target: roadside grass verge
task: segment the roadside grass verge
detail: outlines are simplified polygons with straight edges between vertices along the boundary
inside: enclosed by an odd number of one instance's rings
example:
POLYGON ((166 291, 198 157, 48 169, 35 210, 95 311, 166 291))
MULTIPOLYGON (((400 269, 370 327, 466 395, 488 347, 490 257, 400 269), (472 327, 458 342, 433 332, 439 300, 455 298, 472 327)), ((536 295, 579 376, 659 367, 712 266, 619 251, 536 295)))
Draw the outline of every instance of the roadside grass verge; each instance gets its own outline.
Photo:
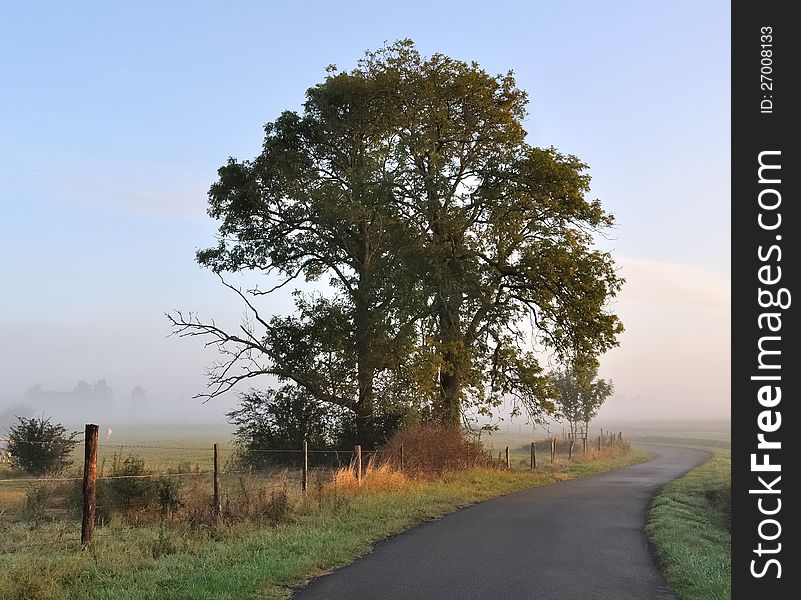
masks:
POLYGON ((469 504, 532 487, 603 472, 647 460, 647 452, 621 450, 619 455, 609 455, 593 461, 544 465, 539 471, 475 469, 454 472, 433 480, 405 480, 401 478, 377 478, 372 485, 368 476, 363 486, 315 485, 306 498, 292 498, 292 511, 279 521, 246 520, 229 526, 194 526, 179 524, 133 528, 118 520, 98 529, 92 550, 81 552, 78 546, 79 524, 66 521, 0 522, 0 599, 50 600, 78 599, 102 600, 211 600, 274 599, 285 598, 307 579, 350 562, 369 551, 374 542, 469 504))
POLYGON ((646 531, 658 555, 666 578, 680 600, 728 600, 731 596, 731 533, 731 467, 730 450, 713 449, 714 455, 707 461, 681 478, 669 483, 653 502, 646 531))

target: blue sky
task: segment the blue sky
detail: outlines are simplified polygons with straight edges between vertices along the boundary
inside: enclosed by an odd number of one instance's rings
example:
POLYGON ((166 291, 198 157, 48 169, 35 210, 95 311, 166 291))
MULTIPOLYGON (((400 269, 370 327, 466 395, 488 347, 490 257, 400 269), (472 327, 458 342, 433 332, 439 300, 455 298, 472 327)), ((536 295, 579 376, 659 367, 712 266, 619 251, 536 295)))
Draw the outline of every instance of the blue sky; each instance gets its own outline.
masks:
MULTIPOLYGON (((166 406, 190 408, 200 419, 218 419, 231 400, 199 406, 190 397, 204 388, 203 367, 215 358, 192 342, 171 338, 163 312, 178 306, 236 324, 242 308, 211 274, 194 265, 194 250, 213 244, 215 225, 205 214, 206 192, 226 157, 250 158, 259 152, 263 124, 287 109, 300 109, 305 89, 323 79, 328 63, 350 69, 364 51, 405 36, 414 39, 424 54, 439 52, 478 62, 490 72, 515 71, 519 86, 531 94, 527 127, 531 143, 577 154, 592 167, 593 192, 618 219, 618 227, 602 245, 614 252, 629 282, 617 306, 628 328, 620 347, 604 358, 604 374, 614 378, 618 393, 604 410, 608 418, 728 415, 729 399, 729 149, 730 145, 729 8, 728 2, 409 2, 388 4, 362 2, 271 4, 230 0, 225 2, 15 3, 0 8, 0 200, 2 207, 0 325, 5 341, 2 405, 14 404, 34 382, 50 389, 70 389, 78 379, 107 379, 122 400, 137 383, 166 406)), ((283 299, 275 299, 275 312, 287 308, 283 299)))

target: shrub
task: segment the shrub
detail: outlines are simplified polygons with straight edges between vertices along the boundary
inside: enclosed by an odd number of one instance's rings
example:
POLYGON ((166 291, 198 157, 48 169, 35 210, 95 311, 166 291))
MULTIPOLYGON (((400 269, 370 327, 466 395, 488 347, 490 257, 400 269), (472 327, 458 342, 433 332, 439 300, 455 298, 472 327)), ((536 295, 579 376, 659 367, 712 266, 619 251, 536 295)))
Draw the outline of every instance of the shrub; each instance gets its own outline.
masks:
POLYGON ((141 509, 156 505, 159 493, 157 481, 150 477, 144 477, 148 474, 145 468, 144 460, 132 454, 124 458, 115 453, 112 458, 112 464, 107 478, 99 478, 97 484, 97 506, 102 520, 109 520, 115 512, 122 511, 127 512, 141 509))
POLYGON ((157 502, 162 518, 170 516, 180 509, 184 505, 181 498, 182 488, 182 483, 178 478, 164 477, 160 477, 155 480, 157 498, 157 502))
POLYGON ((10 427, 8 431, 8 450, 11 455, 11 462, 12 466, 34 475, 39 475, 49 472, 58 471, 70 465, 70 456, 74 447, 78 442, 75 438, 79 432, 69 432, 60 423, 52 424, 49 418, 35 418, 17 417, 18 423, 10 427))
POLYGON ((403 448, 403 474, 415 476, 438 476, 450 471, 476 467, 488 467, 491 463, 491 459, 478 440, 470 439, 460 430, 452 428, 427 425, 416 425, 400 430, 394 434, 381 452, 381 456, 400 467, 401 447, 403 448))
POLYGON ((287 385, 278 390, 257 391, 253 390, 241 396, 240 408, 227 414, 229 421, 238 426, 235 435, 240 449, 238 460, 244 466, 260 468, 273 464, 300 464, 300 454, 286 452, 272 453, 266 450, 301 449, 304 439, 314 448, 324 448, 335 425, 335 420, 327 406, 305 393, 299 387, 287 385))

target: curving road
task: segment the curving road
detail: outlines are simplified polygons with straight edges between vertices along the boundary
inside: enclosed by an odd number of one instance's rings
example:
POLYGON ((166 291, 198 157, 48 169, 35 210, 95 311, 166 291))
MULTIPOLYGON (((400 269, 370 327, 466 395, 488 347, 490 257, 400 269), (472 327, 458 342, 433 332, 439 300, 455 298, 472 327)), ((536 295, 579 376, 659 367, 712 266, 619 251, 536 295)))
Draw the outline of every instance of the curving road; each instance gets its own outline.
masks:
POLYGON ((596 476, 531 489, 476 504, 378 543, 371 554, 316 580, 292 596, 296 600, 403 600, 432 599, 575 600, 579 599, 654 600, 675 598, 655 565, 643 528, 650 500, 662 486, 704 461, 710 454, 702 451, 668 446, 643 444, 639 446, 657 454, 655 460, 596 476))

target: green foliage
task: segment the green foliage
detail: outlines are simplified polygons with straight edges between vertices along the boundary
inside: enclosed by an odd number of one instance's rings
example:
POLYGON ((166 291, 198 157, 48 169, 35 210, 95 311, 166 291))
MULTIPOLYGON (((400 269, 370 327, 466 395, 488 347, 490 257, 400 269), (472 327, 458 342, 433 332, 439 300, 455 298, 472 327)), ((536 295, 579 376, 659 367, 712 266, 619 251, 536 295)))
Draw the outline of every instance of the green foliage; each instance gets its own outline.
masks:
POLYGON ((615 223, 596 200, 587 199, 590 183, 587 166, 575 156, 526 144, 523 123, 527 98, 510 73, 492 76, 477 65, 437 54, 425 59, 408 39, 366 54, 351 72, 330 71, 324 81, 308 90, 302 113, 285 112, 267 126, 261 154, 249 161, 228 160, 209 192, 209 215, 219 221, 219 245, 198 252, 197 261, 217 273, 255 270, 281 277, 280 287, 301 279, 329 281, 328 295, 295 293, 296 314, 269 318, 260 314, 256 301, 269 290, 236 291, 252 317, 234 334, 180 313, 169 316, 178 335, 210 337, 227 358, 211 374, 211 397, 225 392, 244 379, 268 373, 295 385, 319 401, 352 413, 360 443, 371 445, 381 438, 375 426, 382 404, 390 414, 411 414, 457 428, 466 407, 487 414, 507 398, 536 421, 553 411, 555 397, 533 349, 565 354, 576 349, 594 357, 616 344, 623 325, 606 307, 622 285, 610 255, 593 248, 593 235, 615 223))
MULTIPOLYGON (((300 451, 304 441, 308 442, 309 448, 315 451, 349 449, 357 442, 357 434, 352 413, 337 406, 321 402, 298 386, 286 385, 277 390, 258 391, 252 390, 241 396, 239 408, 227 414, 229 421, 238 427, 234 434, 239 450, 235 460, 243 466, 258 468, 278 464, 299 466, 301 459, 300 451)), ((374 416, 375 440, 387 440, 410 417, 403 413, 384 411, 383 406, 379 405, 374 416)), ((336 459, 335 454, 314 456, 314 465, 325 464, 328 459, 336 459)))
POLYGON ((12 466, 34 475, 41 475, 47 472, 55 472, 67 467, 71 464, 70 456, 74 447, 78 442, 75 438, 79 432, 69 432, 60 423, 52 424, 49 418, 28 418, 19 416, 16 424, 8 428, 8 449, 11 455, 11 462, 12 466))
POLYGON ((263 392, 253 390, 241 396, 239 408, 226 414, 231 423, 237 426, 235 437, 240 448, 239 461, 245 465, 258 468, 277 463, 299 464, 300 455, 291 453, 272 453, 268 450, 300 450, 305 440, 313 450, 328 448, 335 442, 340 421, 336 412, 299 388, 287 385, 280 389, 263 392))
POLYGON ((147 476, 144 460, 132 454, 124 458, 119 454, 115 453, 112 458, 111 466, 108 473, 103 473, 104 477, 98 481, 98 505, 104 509, 130 507, 141 507, 149 504, 156 498, 156 490, 153 480, 147 476))
POLYGON ((612 382, 597 378, 598 366, 597 358, 578 356, 572 359, 567 367, 554 371, 550 376, 550 383, 558 390, 560 414, 568 421, 572 436, 576 435, 582 427, 586 430, 592 420, 597 414, 604 402, 615 390, 612 382))
POLYGON ((99 478, 97 484, 97 495, 98 511, 104 522, 110 521, 114 514, 120 512, 124 513, 141 509, 158 508, 162 517, 167 517, 182 506, 181 495, 181 481, 176 478, 155 475, 146 470, 144 458, 131 454, 125 457, 115 453, 112 458, 110 469, 99 478))

